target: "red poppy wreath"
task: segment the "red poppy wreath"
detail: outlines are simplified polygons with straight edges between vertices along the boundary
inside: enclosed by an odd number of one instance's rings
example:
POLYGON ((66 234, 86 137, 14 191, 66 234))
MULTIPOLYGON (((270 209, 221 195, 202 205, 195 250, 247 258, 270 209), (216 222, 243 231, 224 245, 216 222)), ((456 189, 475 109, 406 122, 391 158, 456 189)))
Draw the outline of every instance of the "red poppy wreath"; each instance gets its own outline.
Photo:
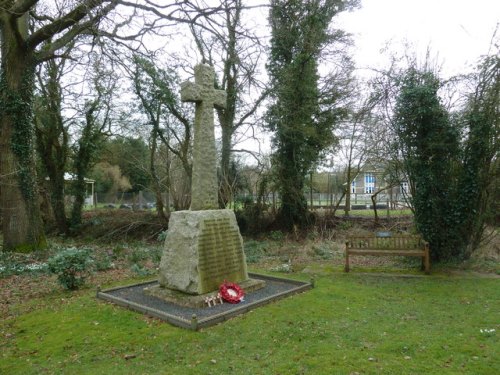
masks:
POLYGON ((242 288, 238 285, 230 282, 224 281, 224 283, 220 285, 219 291, 221 295, 221 296, 225 301, 229 303, 236 304, 242 301, 245 294, 242 288))

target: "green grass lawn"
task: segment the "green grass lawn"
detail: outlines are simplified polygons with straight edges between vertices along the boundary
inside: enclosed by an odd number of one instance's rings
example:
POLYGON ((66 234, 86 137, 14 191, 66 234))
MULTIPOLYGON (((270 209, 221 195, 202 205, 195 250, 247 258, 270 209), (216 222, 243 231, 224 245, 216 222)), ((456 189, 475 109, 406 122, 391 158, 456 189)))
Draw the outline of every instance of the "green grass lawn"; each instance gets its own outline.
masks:
MULTIPOLYGON (((98 300, 90 289, 72 293, 55 290, 44 297, 28 300, 10 310, 23 312, 0 323, 0 374, 331 374, 500 374, 500 279, 485 278, 433 276, 425 277, 406 277, 334 273, 317 279, 315 289, 263 307, 219 325, 197 332, 187 331, 98 300), (497 331, 483 334, 484 329, 497 331)), ((296 275, 303 280, 307 275, 296 275)))

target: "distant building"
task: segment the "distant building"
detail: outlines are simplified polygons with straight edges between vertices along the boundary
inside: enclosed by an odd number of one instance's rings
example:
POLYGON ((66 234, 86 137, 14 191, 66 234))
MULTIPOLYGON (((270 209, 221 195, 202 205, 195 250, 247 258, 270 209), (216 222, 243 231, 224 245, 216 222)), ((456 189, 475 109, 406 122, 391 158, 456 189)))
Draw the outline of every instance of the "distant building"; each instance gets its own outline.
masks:
MULTIPOLYGON (((365 200, 369 200, 371 196, 379 190, 387 187, 391 185, 386 169, 382 166, 376 167, 368 164, 360 170, 352 182, 351 181, 350 191, 354 202, 359 199, 365 200)), ((393 186, 388 188, 380 193, 378 196, 378 202, 390 202, 392 207, 406 205, 406 202, 410 195, 410 190, 408 182, 405 179, 396 183, 392 183, 393 186)))
MULTIPOLYGON (((86 190, 85 202, 84 203, 85 205, 94 206, 96 202, 95 201, 95 180, 84 178, 84 180, 86 184, 87 189, 86 190)), ((65 185, 72 182, 76 180, 76 176, 70 173, 66 172, 65 171, 64 177, 65 185)), ((71 201, 72 201, 73 197, 66 197, 71 201)), ((49 177, 46 177, 46 180, 49 180, 49 177)))
MULTIPOLYGON (((85 202, 84 203, 85 205, 94 206, 96 202, 95 201, 95 180, 90 179, 88 178, 84 178, 84 180, 86 184, 87 189, 86 190, 85 202)), ((65 171, 64 178, 65 182, 69 182, 74 181, 76 180, 76 176, 70 173, 66 172, 65 171)))

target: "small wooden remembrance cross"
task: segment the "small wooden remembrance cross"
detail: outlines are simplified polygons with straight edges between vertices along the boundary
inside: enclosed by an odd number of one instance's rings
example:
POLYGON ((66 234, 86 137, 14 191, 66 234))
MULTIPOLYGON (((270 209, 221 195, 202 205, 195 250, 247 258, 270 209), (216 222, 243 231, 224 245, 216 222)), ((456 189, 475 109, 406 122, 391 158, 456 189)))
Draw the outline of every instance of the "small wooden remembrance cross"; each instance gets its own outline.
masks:
POLYGON ((184 102, 192 102, 196 103, 195 110, 194 134, 192 178, 191 197, 191 210, 197 210, 218 209, 218 185, 217 176, 216 153, 214 130, 214 120, 213 107, 218 107, 225 108, 226 104, 226 92, 222 90, 217 90, 214 88, 215 74, 213 67, 204 64, 200 64, 194 67, 195 75, 195 83, 187 81, 181 84, 181 100, 184 102))

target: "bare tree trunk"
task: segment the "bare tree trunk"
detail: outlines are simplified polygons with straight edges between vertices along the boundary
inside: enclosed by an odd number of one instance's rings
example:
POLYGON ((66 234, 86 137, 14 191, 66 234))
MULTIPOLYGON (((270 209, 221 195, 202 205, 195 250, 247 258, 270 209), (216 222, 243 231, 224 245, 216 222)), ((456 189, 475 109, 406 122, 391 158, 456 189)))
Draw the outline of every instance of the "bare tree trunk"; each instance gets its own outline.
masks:
POLYGON ((313 208, 313 174, 314 173, 310 172, 310 210, 314 209, 313 208))
POLYGON ((234 121, 234 112, 230 113, 229 114, 226 108, 224 117, 219 116, 222 131, 221 154, 220 186, 219 191, 219 204, 220 208, 225 208, 231 197, 231 190, 233 176, 231 176, 230 169, 231 150, 232 124, 234 121), (232 119, 228 118, 232 115, 232 119), (231 125, 227 123, 231 121, 231 125))
POLYGON ((377 225, 379 224, 379 220, 377 208, 376 203, 378 194, 388 189, 391 189, 394 185, 391 184, 382 188, 381 188, 372 195, 371 198, 373 205, 374 214, 375 218, 375 225, 377 225))
POLYGON ((332 216, 335 216, 336 212, 338 209, 340 205, 342 200, 346 194, 346 191, 344 190, 341 195, 334 208, 333 207, 332 216))
POLYGON ((158 131, 157 126, 158 122, 154 122, 153 129, 151 133, 151 139, 150 162, 150 172, 152 180, 152 187, 154 191, 155 195, 156 203, 156 209, 159 217, 164 223, 168 224, 168 217, 167 219, 168 211, 168 201, 167 204, 167 215, 165 212, 165 207, 164 207, 158 175, 156 171, 155 160, 157 145, 157 135, 158 131))
POLYGON ((351 200, 351 191, 352 173, 350 165, 350 163, 347 170, 347 182, 346 187, 344 192, 345 196, 345 206, 344 210, 345 216, 349 216, 351 200))
POLYGON ((378 225, 379 223, 378 210, 377 212, 376 198, 378 194, 381 191, 379 191, 377 192, 371 196, 372 204, 373 202, 374 217, 375 225, 378 225))

